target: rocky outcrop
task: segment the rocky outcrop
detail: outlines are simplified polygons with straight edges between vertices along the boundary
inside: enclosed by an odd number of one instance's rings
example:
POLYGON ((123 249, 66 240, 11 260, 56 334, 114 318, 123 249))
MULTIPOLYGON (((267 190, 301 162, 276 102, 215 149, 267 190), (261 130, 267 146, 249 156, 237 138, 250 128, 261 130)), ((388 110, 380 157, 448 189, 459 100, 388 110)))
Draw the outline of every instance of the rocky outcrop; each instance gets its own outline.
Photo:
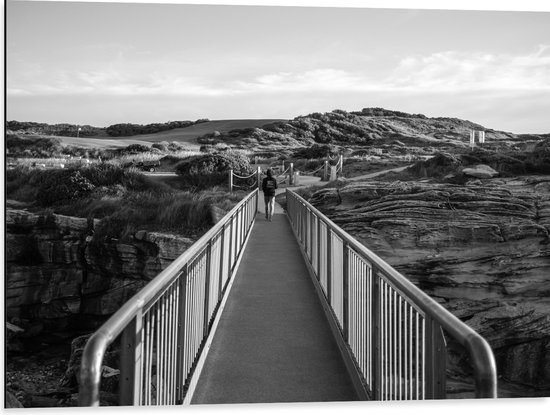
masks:
POLYGON ((16 319, 20 321, 32 321, 35 327, 39 321, 45 330, 50 326, 57 330, 87 323, 92 325, 110 315, 190 246, 194 241, 185 237, 155 232, 139 231, 130 242, 116 241, 96 241, 92 235, 99 222, 85 219, 52 214, 41 215, 18 209, 8 209, 6 213, 6 261, 7 265, 6 296, 7 320, 16 319))
POLYGON ((497 171, 493 169, 489 166, 481 164, 471 167, 462 169, 462 173, 466 175, 471 176, 482 179, 486 179, 495 177, 499 175, 497 171))
POLYGON ((550 195, 547 177, 524 179, 496 179, 472 182, 465 185, 436 184, 425 182, 363 182, 343 184, 338 188, 321 189, 311 196, 310 201, 334 221, 486 338, 494 350, 499 372, 502 396, 550 396, 550 268, 550 195))

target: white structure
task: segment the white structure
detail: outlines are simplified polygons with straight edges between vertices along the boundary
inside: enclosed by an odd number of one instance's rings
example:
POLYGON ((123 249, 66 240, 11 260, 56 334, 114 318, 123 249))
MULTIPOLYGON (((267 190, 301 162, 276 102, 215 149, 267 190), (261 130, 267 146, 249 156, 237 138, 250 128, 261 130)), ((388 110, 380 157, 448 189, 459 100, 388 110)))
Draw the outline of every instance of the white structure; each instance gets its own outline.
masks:
POLYGON ((472 148, 475 146, 476 139, 482 145, 485 141, 485 131, 479 130, 471 130, 470 133, 470 144, 472 148))

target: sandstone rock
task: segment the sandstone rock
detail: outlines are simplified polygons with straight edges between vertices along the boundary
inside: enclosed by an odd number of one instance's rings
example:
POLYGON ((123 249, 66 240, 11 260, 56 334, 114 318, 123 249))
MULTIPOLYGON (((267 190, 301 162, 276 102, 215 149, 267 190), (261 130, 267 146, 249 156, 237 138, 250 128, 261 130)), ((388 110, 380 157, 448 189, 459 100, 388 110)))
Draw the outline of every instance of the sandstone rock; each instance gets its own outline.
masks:
POLYGON ((175 235, 155 232, 149 232, 144 240, 158 246, 158 254, 159 258, 173 260, 178 257, 194 243, 192 239, 175 235))
POLYGON ((6 227, 8 228, 16 226, 23 227, 27 228, 36 226, 43 220, 41 216, 33 214, 29 212, 24 210, 8 209, 6 212, 6 219, 5 217, 6 227))
POLYGON ((88 219, 84 218, 73 217, 56 214, 54 217, 54 221, 56 226, 61 232, 66 233, 75 233, 82 234, 88 230, 88 219))
POLYGON ((82 285, 81 302, 80 313, 84 314, 93 315, 107 316, 115 312, 128 300, 147 284, 148 281, 133 279, 129 279, 112 278, 96 274, 89 273, 86 280, 82 285))
MULTIPOLYGON (((80 367, 82 359, 82 355, 87 342, 91 336, 91 334, 76 337, 71 343, 71 352, 66 371, 60 382, 60 386, 71 387, 77 387, 80 382, 79 373, 80 375, 80 367)), ((108 348, 104 356, 103 362, 103 366, 109 367, 111 370, 118 369, 118 364, 120 351, 118 345, 114 344, 108 348)), ((101 391, 112 392, 116 390, 118 386, 118 376, 112 376, 112 372, 107 370, 105 371, 102 370, 102 374, 101 391), (105 374, 108 376, 103 376, 105 374)))
POLYGON ((480 164, 474 167, 462 169, 462 172, 467 175, 475 177, 481 179, 487 179, 495 177, 499 175, 497 171, 493 169, 489 166, 480 164))

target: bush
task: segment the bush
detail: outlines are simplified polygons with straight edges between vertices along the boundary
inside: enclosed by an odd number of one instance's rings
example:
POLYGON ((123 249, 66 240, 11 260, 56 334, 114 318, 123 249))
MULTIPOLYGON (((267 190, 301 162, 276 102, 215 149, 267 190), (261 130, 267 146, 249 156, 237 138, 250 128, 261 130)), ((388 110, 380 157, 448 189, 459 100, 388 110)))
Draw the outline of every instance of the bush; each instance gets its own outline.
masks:
POLYGON ((155 143, 151 145, 151 148, 157 149, 163 152, 167 152, 169 150, 167 142, 158 142, 160 143, 155 143))
POLYGON ((225 151, 221 153, 206 154, 190 157, 176 165, 175 170, 176 174, 180 176, 186 186, 204 189, 205 188, 227 183, 228 178, 227 174, 230 169, 239 174, 248 175, 251 170, 248 158, 242 153, 235 151, 225 151))
POLYGON ((83 176, 79 170, 71 169, 60 169, 58 170, 49 170, 40 172, 40 174, 34 174, 30 176, 29 184, 37 189, 36 198, 37 203, 42 206, 53 206, 59 204, 66 203, 84 196, 92 191, 95 187, 88 179, 83 176))
POLYGON ((312 146, 300 149, 293 153, 293 157, 299 159, 315 159, 324 158, 328 156, 332 157, 338 154, 338 151, 336 147, 329 145, 322 145, 314 144, 312 146))
POLYGON ((123 153, 131 154, 135 154, 139 153, 148 152, 151 150, 148 146, 140 144, 132 144, 128 146, 123 150, 123 153))
POLYGON ((59 139, 53 138, 22 138, 16 135, 11 134, 7 134, 6 139, 6 146, 7 152, 11 155, 24 155, 30 157, 51 157, 62 152, 63 148, 59 139))

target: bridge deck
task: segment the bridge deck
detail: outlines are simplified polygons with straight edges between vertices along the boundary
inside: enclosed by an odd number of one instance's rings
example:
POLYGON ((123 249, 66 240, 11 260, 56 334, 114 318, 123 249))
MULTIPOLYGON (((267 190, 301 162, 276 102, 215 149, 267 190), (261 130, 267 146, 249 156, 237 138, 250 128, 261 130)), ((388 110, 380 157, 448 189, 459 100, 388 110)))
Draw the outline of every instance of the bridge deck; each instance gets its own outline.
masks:
POLYGON ((276 205, 273 223, 264 219, 263 195, 260 194, 260 210, 210 349, 191 404, 348 401, 357 399, 355 392, 332 334, 290 226, 280 206, 276 205))

